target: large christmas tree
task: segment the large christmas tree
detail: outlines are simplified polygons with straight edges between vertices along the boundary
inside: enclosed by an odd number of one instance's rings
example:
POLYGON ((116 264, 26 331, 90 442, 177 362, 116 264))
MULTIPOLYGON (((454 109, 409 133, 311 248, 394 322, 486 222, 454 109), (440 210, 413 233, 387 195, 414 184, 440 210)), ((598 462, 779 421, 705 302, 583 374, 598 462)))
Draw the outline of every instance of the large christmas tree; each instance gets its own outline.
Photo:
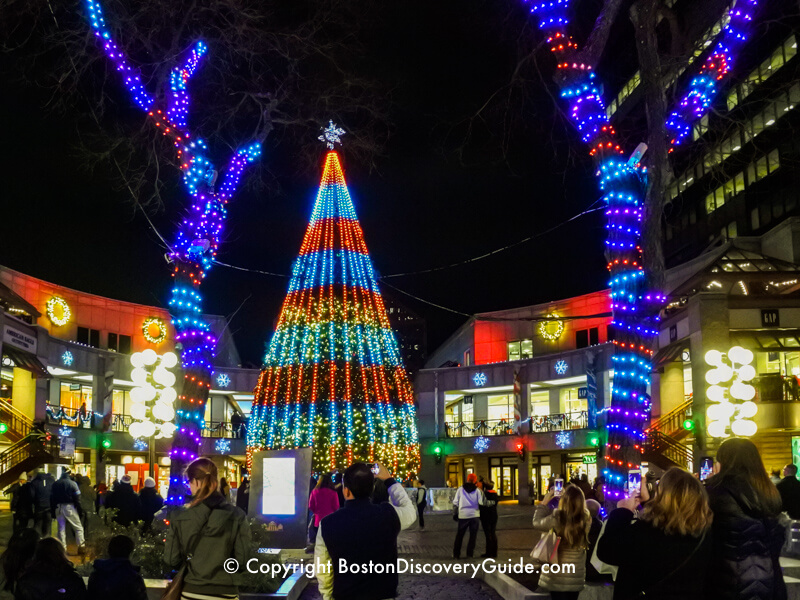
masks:
POLYGON ((347 188, 338 155, 333 146, 343 132, 331 123, 321 138, 331 149, 326 156, 319 190, 276 329, 271 339, 256 390, 248 430, 248 457, 257 450, 313 447, 313 472, 318 473, 344 468, 355 461, 382 462, 398 478, 418 469, 420 456, 413 394, 385 308, 362 232, 347 188))

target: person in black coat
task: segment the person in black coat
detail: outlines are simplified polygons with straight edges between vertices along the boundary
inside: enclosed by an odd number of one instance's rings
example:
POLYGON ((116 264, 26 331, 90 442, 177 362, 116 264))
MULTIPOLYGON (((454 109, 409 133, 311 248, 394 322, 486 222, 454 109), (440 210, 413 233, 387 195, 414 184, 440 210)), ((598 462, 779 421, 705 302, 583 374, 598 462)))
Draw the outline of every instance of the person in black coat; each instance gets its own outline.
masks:
POLYGON ((87 600, 148 600, 147 592, 143 578, 139 571, 139 567, 132 564, 129 558, 134 549, 133 539, 124 535, 118 535, 111 539, 108 546, 109 559, 99 559, 94 562, 93 571, 89 578, 87 593, 87 600))
POLYGON ((249 480, 246 476, 244 476, 237 491, 236 498, 236 506, 248 514, 250 485, 249 480))
POLYGON ((605 563, 619 567, 614 587, 614 600, 631 600, 642 597, 665 600, 704 600, 705 582, 711 561, 712 543, 711 527, 712 517, 707 495, 699 481, 690 474, 674 466, 662 476, 657 497, 648 503, 641 519, 634 521, 635 511, 641 499, 637 496, 620 500, 607 519, 605 531, 597 543, 597 557, 605 563))
POLYGON ((35 477, 30 482, 30 493, 34 517, 34 528, 38 530, 42 537, 50 537, 52 529, 53 509, 51 505, 51 498, 53 486, 55 479, 48 473, 37 469, 35 477))
POLYGON ((494 481, 483 481, 484 504, 480 506, 480 518, 482 526, 486 539, 486 553, 482 557, 496 558, 498 550, 498 541, 496 533, 498 518, 497 508, 498 500, 498 495, 494 488, 494 481))
POLYGON ((15 600, 86 600, 86 588, 82 578, 67 557, 65 549, 56 538, 45 538, 38 542, 33 561, 18 580, 15 592, 15 600))
POLYGON ((139 500, 141 509, 142 531, 148 531, 151 527, 155 514, 159 512, 164 504, 164 499, 160 495, 156 489, 156 484, 153 478, 147 477, 144 482, 144 486, 139 493, 139 500))
POLYGON ((4 495, 11 495, 10 508, 13 514, 13 532, 19 531, 28 527, 29 523, 33 518, 33 501, 31 485, 28 481, 27 474, 22 473, 18 481, 13 484, 4 491, 4 495))
POLYGON ((713 559, 707 580, 707 598, 714 600, 786 600, 787 592, 779 562, 780 553, 785 540, 785 528, 780 522, 781 498, 764 467, 756 446, 749 439, 733 438, 722 443, 717 454, 717 474, 708 479, 706 484, 714 519, 713 525, 714 541, 713 559))
POLYGON ((788 513, 790 518, 794 520, 800 519, 800 482, 797 478, 797 466, 793 464, 787 464, 783 470, 784 477, 776 486, 782 501, 782 511, 788 513))
POLYGON ((141 504, 138 496, 132 488, 130 476, 125 475, 108 495, 105 506, 110 509, 115 509, 117 513, 113 520, 124 527, 128 527, 131 523, 135 522, 141 518, 141 504))

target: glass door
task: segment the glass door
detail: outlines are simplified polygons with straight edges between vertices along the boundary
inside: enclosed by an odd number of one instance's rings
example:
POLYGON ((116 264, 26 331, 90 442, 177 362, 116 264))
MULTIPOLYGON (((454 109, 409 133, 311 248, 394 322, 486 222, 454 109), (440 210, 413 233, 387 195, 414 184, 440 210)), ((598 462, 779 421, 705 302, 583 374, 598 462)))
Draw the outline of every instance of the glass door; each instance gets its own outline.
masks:
POLYGON ((518 484, 518 474, 516 466, 493 466, 491 469, 491 478, 495 485, 495 489, 501 499, 511 499, 516 497, 518 484))

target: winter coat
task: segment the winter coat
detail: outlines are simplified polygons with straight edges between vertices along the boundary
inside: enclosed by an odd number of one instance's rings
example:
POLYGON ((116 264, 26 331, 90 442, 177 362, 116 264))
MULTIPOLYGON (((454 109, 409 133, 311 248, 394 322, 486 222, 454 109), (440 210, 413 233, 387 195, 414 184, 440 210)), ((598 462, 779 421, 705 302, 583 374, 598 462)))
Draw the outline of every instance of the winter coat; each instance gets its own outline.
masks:
POLYGON ((44 565, 40 563, 34 563, 25 571, 18 581, 15 593, 15 600, 86 600, 86 588, 83 580, 71 565, 54 568, 50 565, 44 565))
POLYGON ((193 545, 197 544, 186 573, 184 591, 210 595, 236 594, 236 575, 226 573, 222 564, 229 558, 235 558, 242 568, 252 556, 250 528, 245 515, 241 510, 227 502, 219 492, 215 492, 199 504, 179 512, 173 516, 166 538, 164 560, 167 565, 175 569, 182 567, 193 545))
POLYGON ((244 481, 238 489, 236 496, 236 506, 242 510, 246 514, 248 513, 249 503, 249 494, 250 486, 249 481, 244 481))
POLYGON ((94 508, 97 494, 91 484, 91 480, 86 476, 82 476, 78 484, 80 495, 80 502, 81 506, 85 512, 90 513, 94 508))
POLYGON ((484 503, 483 492, 477 488, 475 484, 467 482, 462 487, 458 489, 453 499, 453 505, 458 507, 458 518, 462 519, 479 518, 480 506, 484 503))
MULTIPOLYGON (((562 572, 557 574, 542 573, 539 582, 539 587, 552 592, 560 592, 579 591, 584 588, 586 571, 585 566, 587 548, 583 547, 571 547, 567 545, 566 540, 562 537, 558 551, 558 563, 562 565, 570 564, 575 566, 575 571, 566 573, 562 572)), ((558 529, 558 510, 553 511, 549 506, 541 504, 536 507, 533 519, 533 528, 542 532, 548 532, 553 528, 559 537, 561 533, 558 529)), ((585 515, 585 526, 587 535, 591 525, 591 517, 587 509, 585 515)))
POLYGON ((734 479, 723 480, 716 476, 708 480, 707 489, 711 508, 714 514, 713 529, 714 544, 711 565, 707 578, 706 597, 713 600, 786 600, 787 592, 779 562, 779 557, 785 538, 785 530, 777 514, 768 514, 758 508, 755 493, 745 481, 734 479))
POLYGON ((12 512, 16 514, 18 518, 33 517, 33 500, 32 495, 33 491, 30 483, 25 482, 22 486, 17 483, 13 484, 9 490, 4 493, 11 496, 10 508, 12 512))
POLYGON ((51 502, 51 497, 54 481, 53 476, 45 472, 39 472, 36 476, 30 483, 34 512, 52 511, 51 502))
POLYGON ((158 493, 155 488, 143 488, 139 493, 139 499, 141 510, 140 517, 147 528, 151 525, 155 514, 164 506, 164 500, 158 493))
POLYGON ((95 560, 93 567, 94 569, 89 578, 87 592, 87 600, 147 600, 147 593, 144 581, 139 571, 139 567, 132 564, 129 559, 115 558, 95 560))
POLYGON ((645 520, 634 520, 634 513, 627 509, 621 508, 611 512, 606 523, 605 531, 598 542, 597 557, 607 564, 619 566, 614 588, 614 600, 630 600, 638 598, 643 591, 646 598, 669 600, 675 599, 688 600, 703 600, 706 577, 709 571, 713 543, 711 530, 703 538, 686 535, 668 535, 645 520))
POLYGON ((113 520, 124 527, 140 519, 141 513, 141 507, 139 498, 132 488, 131 484, 121 482, 116 485, 114 490, 108 494, 105 503, 105 508, 115 509, 118 511, 113 520))
POLYGON ((427 493, 428 489, 425 485, 421 485, 416 489, 418 490, 417 495, 416 503, 419 505, 427 505, 427 493))
POLYGON ((309 509, 313 512, 314 518, 314 526, 317 527, 322 519, 340 508, 339 503, 338 495, 335 490, 328 488, 323 488, 317 489, 313 489, 309 498, 309 509))
POLYGON ((776 485, 782 500, 782 510, 788 513, 790 518, 795 520, 800 519, 800 483, 796 476, 787 476, 778 483, 776 485))
POLYGON ((483 505, 480 506, 480 517, 484 527, 489 526, 495 526, 498 521, 498 511, 497 513, 498 495, 495 490, 483 491, 484 499, 483 505))
POLYGON ((79 509, 80 492, 77 484, 65 473, 53 484, 51 496, 51 506, 54 510, 59 504, 73 504, 79 509))

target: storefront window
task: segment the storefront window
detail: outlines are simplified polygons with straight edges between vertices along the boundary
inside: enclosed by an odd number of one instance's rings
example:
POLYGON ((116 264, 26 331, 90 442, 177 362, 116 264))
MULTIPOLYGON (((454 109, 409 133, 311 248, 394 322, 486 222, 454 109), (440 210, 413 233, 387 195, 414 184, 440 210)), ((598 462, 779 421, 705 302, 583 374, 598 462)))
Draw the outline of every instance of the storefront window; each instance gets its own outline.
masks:
POLYGON ((569 388, 563 388, 559 390, 561 412, 566 413, 574 413, 586 411, 588 407, 586 398, 579 398, 579 387, 571 387, 569 388))
POLYGON ((589 483, 593 484, 598 475, 597 466, 596 462, 587 464, 584 461, 584 456, 589 460, 596 460, 596 453, 590 453, 585 455, 569 455, 566 465, 567 480, 580 479, 583 474, 587 475, 589 483))
POLYGON ((545 416, 550 414, 549 399, 550 394, 548 390, 541 391, 530 391, 531 409, 531 416, 545 416))
POLYGON ((460 419, 459 418, 459 402, 454 402, 445 407, 445 422, 450 423, 458 423, 460 419))
POLYGON ((112 393, 112 413, 118 415, 129 415, 130 403, 129 391, 125 390, 119 390, 115 389, 112 393))
POLYGON ((13 372, 3 370, 5 371, 0 372, 0 398, 6 399, 10 401, 12 397, 13 381, 13 372))
POLYGON ((514 409, 513 404, 513 395, 504 395, 500 396, 488 396, 488 419, 491 421, 504 420, 508 421, 513 420, 514 409))
POLYGON ((62 381, 60 385, 60 406, 65 409, 70 409, 79 410, 84 403, 87 412, 92 411, 92 387, 87 385, 62 381))

